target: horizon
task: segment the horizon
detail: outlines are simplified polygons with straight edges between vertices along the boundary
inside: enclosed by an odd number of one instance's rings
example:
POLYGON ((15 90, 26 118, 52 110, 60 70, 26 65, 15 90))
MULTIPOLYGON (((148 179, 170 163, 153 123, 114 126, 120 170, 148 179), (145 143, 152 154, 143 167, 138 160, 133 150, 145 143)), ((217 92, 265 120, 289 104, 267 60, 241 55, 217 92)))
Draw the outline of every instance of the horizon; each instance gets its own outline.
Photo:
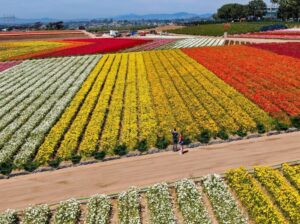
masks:
MULTIPOLYGON (((247 4, 248 0, 234 0, 230 1, 226 0, 217 0, 210 2, 200 2, 196 0, 174 0, 171 5, 168 0, 130 0, 125 2, 120 0, 115 0, 113 3, 108 0, 101 0, 100 2, 96 0, 61 0, 58 2, 54 2, 50 0, 29 0, 25 1, 15 0, 6 1, 0 0, 1 6, 0 13, 0 17, 11 16, 15 16, 16 18, 29 19, 46 18, 66 20, 75 19, 84 19, 109 18, 131 14, 141 15, 150 14, 172 14, 182 12, 190 13, 199 15, 204 14, 213 13, 224 4, 231 3, 236 3, 247 4)), ((270 4, 269 0, 265 3, 270 4)))

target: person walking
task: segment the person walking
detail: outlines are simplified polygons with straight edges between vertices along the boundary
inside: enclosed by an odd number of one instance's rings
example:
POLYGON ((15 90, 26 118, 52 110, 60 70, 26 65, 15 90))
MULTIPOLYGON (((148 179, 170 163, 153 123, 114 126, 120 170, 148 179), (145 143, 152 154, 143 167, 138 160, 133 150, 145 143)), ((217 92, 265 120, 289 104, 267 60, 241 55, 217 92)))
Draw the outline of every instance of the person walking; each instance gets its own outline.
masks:
POLYGON ((173 131, 171 131, 173 138, 173 150, 174 152, 178 151, 178 131, 177 133, 176 129, 175 127, 173 131))
POLYGON ((184 153, 184 138, 182 134, 183 133, 180 133, 179 138, 179 146, 180 146, 179 150, 181 155, 185 154, 184 153))

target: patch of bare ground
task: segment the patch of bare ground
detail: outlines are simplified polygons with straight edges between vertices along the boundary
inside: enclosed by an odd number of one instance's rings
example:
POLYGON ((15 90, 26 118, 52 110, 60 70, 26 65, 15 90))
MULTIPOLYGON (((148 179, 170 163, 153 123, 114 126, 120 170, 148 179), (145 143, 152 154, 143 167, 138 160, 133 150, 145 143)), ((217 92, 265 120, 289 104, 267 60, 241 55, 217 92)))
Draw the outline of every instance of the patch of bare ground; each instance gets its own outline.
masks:
POLYGON ((140 211, 141 223, 144 224, 149 224, 150 222, 150 218, 148 210, 146 195, 144 193, 140 195, 140 211))
POLYGON ((113 224, 117 224, 118 222, 118 208, 117 199, 112 199, 111 201, 112 207, 111 212, 110 223, 113 224))
POLYGON ((185 223, 181 212, 178 204, 177 201, 176 191, 173 187, 169 189, 170 194, 172 199, 172 203, 173 209, 175 215, 176 223, 180 224, 184 224, 185 223))

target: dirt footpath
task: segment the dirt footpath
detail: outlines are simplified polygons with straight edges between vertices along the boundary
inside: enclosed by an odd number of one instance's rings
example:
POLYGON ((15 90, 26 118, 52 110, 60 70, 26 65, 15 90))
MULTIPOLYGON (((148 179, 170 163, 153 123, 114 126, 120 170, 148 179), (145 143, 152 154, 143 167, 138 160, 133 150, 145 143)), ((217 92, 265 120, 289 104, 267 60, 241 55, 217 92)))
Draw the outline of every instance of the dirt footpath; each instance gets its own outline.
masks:
POLYGON ((187 177, 193 177, 200 176, 212 173, 221 173, 230 168, 242 166, 269 165, 281 163, 288 161, 300 160, 300 132, 255 139, 246 140, 204 147, 199 149, 193 149, 188 153, 182 156, 177 153, 168 152, 145 156, 112 161, 85 166, 71 168, 50 172, 21 176, 6 180, 0 180, 0 211, 10 208, 18 209, 26 207, 30 204, 47 203, 53 203, 73 197, 78 198, 90 196, 97 193, 113 193, 125 190, 131 186, 136 186, 141 187, 164 181, 173 181, 187 177))

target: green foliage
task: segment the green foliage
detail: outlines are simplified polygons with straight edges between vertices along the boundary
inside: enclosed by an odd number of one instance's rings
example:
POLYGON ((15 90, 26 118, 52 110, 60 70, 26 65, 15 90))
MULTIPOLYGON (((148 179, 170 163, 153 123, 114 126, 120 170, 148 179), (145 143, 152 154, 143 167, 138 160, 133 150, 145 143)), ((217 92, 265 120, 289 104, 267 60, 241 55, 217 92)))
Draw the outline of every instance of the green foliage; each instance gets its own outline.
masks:
POLYGON ((120 144, 122 145, 117 145, 113 150, 115 155, 123 156, 127 154, 127 146, 124 144, 120 144))
POLYGON ((299 115, 295 117, 292 117, 291 119, 292 125, 296 128, 300 129, 300 115, 299 115))
POLYGON ((247 136, 247 132, 241 128, 238 130, 237 130, 235 134, 239 135, 237 136, 243 137, 247 136))
POLYGON ((258 133, 261 134, 265 133, 266 131, 266 130, 265 126, 261 123, 257 123, 257 127, 256 125, 258 133))
POLYGON ((212 136, 210 131, 208 129, 204 129, 197 137, 197 140, 202 143, 206 144, 209 143, 210 140, 212 136))
POLYGON ((166 149, 168 147, 169 143, 169 142, 165 137, 165 136, 160 137, 159 135, 157 138, 157 140, 155 146, 159 149, 166 149))
POLYGON ((229 136, 227 132, 223 129, 221 130, 217 133, 217 137, 223 140, 225 140, 229 139, 229 136))
POLYGON ((82 158, 82 156, 75 154, 74 153, 71 157, 71 160, 73 164, 77 164, 80 163, 80 162, 82 158))
POLYGON ((247 6, 241 4, 237 4, 236 3, 232 4, 226 4, 219 8, 217 14, 218 18, 228 21, 236 20, 240 20, 241 18, 245 18, 247 15, 247 6))
POLYGON ((13 166, 11 162, 9 161, 7 162, 0 163, 0 173, 4 175, 8 175, 12 172, 13 168, 13 166))
POLYGON ((106 154, 106 152, 105 151, 101 151, 99 152, 95 152, 94 154, 94 158, 97 160, 103 160, 105 158, 106 154))
POLYGON ((135 148, 142 153, 143 152, 147 151, 148 149, 148 144, 146 139, 144 139, 140 141, 139 140, 135 148))
POLYGON ((275 120, 274 123, 275 130, 280 131, 286 131, 288 129, 288 125, 284 123, 279 121, 280 120, 275 120))
MULTIPOLYGON (((181 34, 196 35, 211 36, 222 36, 224 33, 224 24, 222 23, 218 23, 216 24, 205 24, 193 25, 178 29, 174 30, 169 30, 168 32, 172 33, 181 34)), ((227 30, 228 34, 239 34, 246 33, 259 32, 261 27, 271 25, 278 24, 287 25, 288 27, 292 27, 296 25, 299 25, 299 23, 289 23, 267 22, 239 22, 235 23, 230 23, 230 28, 227 30)))
POLYGON ((256 17, 254 18, 260 17, 264 17, 262 16, 266 15, 266 10, 267 6, 265 2, 262 0, 253 0, 249 2, 248 7, 248 15, 251 16, 256 17))
POLYGON ((49 161, 48 160, 48 165, 51 167, 56 168, 60 165, 61 161, 62 160, 58 158, 54 158, 56 159, 53 159, 49 161))
POLYGON ((24 169, 27 171, 32 172, 37 169, 39 165, 37 165, 39 164, 33 161, 31 161, 29 162, 28 163, 24 165, 24 169))

